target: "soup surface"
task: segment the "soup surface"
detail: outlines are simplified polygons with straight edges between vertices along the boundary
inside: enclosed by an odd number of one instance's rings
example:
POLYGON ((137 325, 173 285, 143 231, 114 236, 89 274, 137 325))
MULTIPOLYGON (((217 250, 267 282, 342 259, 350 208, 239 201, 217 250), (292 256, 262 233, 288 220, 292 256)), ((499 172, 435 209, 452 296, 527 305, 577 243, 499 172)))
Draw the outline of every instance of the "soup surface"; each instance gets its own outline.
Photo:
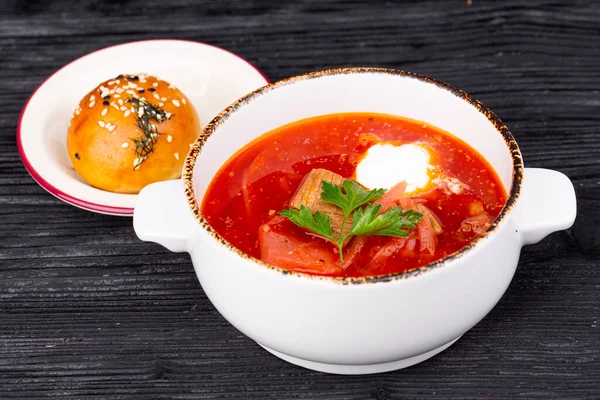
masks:
POLYGON ((506 201, 506 192, 496 173, 483 157, 468 145, 450 134, 420 122, 389 115, 366 113, 342 113, 310 118, 280 127, 254 140, 227 161, 210 183, 200 210, 211 226, 231 244, 249 255, 285 269, 319 275, 356 277, 382 275, 407 271, 430 263, 459 250, 485 231, 499 214, 506 201), (321 191, 321 188, 306 188, 306 175, 327 171, 347 179, 355 179, 364 185, 357 177, 357 166, 370 159, 384 158, 375 148, 403 147, 394 162, 404 161, 404 167, 386 167, 375 172, 374 176, 401 176, 419 176, 387 192, 393 197, 394 205, 420 212, 423 216, 414 229, 407 229, 407 237, 373 236, 351 237, 344 246, 341 261, 336 245, 296 225, 278 213, 292 205, 294 200, 304 189, 321 191))

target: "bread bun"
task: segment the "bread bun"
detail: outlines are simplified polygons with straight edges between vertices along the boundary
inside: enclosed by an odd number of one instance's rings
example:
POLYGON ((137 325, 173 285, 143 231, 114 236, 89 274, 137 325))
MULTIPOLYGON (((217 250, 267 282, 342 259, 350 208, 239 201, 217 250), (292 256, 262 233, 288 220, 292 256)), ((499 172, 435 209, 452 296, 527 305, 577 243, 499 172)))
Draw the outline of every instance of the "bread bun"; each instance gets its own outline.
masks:
POLYGON ((84 97, 76 108, 68 130, 67 145, 69 156, 76 172, 87 182, 97 188, 118 193, 137 193, 145 186, 151 183, 180 177, 184 160, 190 147, 200 133, 200 122, 196 111, 187 97, 179 90, 168 83, 153 76, 140 75, 122 75, 101 83, 84 97))

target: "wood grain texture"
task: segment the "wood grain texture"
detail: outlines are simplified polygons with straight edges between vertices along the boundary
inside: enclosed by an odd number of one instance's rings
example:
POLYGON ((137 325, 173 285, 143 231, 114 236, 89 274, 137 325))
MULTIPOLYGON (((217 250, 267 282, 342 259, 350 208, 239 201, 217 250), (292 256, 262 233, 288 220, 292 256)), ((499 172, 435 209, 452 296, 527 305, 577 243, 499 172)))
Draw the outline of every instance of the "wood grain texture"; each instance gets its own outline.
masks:
POLYGON ((394 2, 390 1, 236 1, 146 0, 100 1, 96 0, 38 1, 3 0, 0 4, 0 290, 0 398, 121 399, 435 399, 600 399, 600 3, 595 1, 474 1, 470 7, 463 1, 394 2), (213 308, 198 283, 187 255, 173 254, 159 246, 138 241, 128 219, 91 214, 59 202, 34 183, 21 164, 15 145, 15 130, 21 108, 34 89, 51 73, 75 58, 108 45, 147 38, 176 38, 203 41, 232 50, 258 66, 273 80, 308 71, 339 66, 378 66, 398 68, 426 74, 460 87, 491 107, 509 126, 520 143, 527 165, 558 169, 573 178, 578 197, 579 217, 571 230, 551 235, 539 244, 524 248, 515 280, 495 309, 451 348, 428 361, 405 370, 379 375, 353 377, 333 376, 305 370, 276 359, 230 326, 213 308))

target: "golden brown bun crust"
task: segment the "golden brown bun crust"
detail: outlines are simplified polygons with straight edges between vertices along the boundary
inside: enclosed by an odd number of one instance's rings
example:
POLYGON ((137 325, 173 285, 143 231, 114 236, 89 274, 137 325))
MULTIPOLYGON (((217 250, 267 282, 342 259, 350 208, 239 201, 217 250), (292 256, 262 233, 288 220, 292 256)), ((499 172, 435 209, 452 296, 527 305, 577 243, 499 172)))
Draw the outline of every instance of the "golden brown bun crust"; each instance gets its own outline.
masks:
POLYGON ((191 145, 200 134, 200 122, 196 111, 187 97, 180 91, 166 82, 155 77, 140 74, 122 76, 102 82, 82 99, 75 111, 68 130, 67 145, 69 156, 76 172, 90 185, 107 191, 125 193, 137 193, 145 186, 154 182, 179 178, 185 158, 191 145), (133 96, 146 99, 150 104, 172 114, 171 118, 163 122, 151 121, 157 125, 157 129, 160 134, 154 146, 154 151, 134 171, 134 163, 136 159, 135 144, 131 139, 141 139, 143 134, 136 122, 137 114, 127 100, 133 96))

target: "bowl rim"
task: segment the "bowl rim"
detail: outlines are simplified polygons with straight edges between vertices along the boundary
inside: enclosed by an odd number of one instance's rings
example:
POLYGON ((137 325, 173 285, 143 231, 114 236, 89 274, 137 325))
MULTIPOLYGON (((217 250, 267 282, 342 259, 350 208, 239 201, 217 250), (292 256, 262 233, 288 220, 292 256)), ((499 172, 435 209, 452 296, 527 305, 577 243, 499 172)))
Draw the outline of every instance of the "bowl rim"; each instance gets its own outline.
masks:
POLYGON ((509 129, 491 109, 461 90, 445 82, 416 73, 393 69, 372 67, 354 67, 329 69, 301 74, 268 84, 249 93, 232 104, 215 117, 203 130, 191 148, 185 161, 182 177, 187 204, 192 212, 197 223, 214 239, 234 254, 252 262, 258 267, 265 268, 287 275, 346 284, 359 284, 389 282, 413 278, 438 269, 453 261, 466 255, 495 231, 501 223, 507 220, 508 215, 515 205, 521 190, 523 175, 523 165, 521 153, 517 143, 509 129), (359 277, 334 277, 290 271, 265 262, 243 252, 231 244, 212 228, 202 214, 193 189, 193 173, 195 165, 205 143, 226 120, 237 111, 261 96, 279 88, 307 80, 347 74, 366 74, 387 75, 418 80, 448 91, 457 97, 467 102, 483 115, 493 124, 496 130, 503 138, 512 158, 512 178, 507 200, 499 215, 485 232, 462 248, 436 261, 408 271, 384 275, 359 277))
POLYGON ((35 182, 50 194, 70 205, 86 210, 102 214, 127 217, 132 217, 135 208, 103 204, 92 201, 81 199, 70 194, 52 184, 45 179, 42 173, 36 170, 28 158, 23 143, 22 123, 31 101, 46 84, 63 70, 79 62, 84 59, 96 54, 120 47, 126 47, 146 43, 179 43, 204 46, 222 51, 242 61, 252 68, 264 79, 266 83, 270 83, 269 79, 260 69, 244 58, 232 51, 211 44, 193 40, 161 38, 130 41, 106 46, 84 54, 66 63, 44 79, 35 89, 27 99, 21 110, 17 124, 16 131, 16 140, 18 152, 24 167, 35 182))

